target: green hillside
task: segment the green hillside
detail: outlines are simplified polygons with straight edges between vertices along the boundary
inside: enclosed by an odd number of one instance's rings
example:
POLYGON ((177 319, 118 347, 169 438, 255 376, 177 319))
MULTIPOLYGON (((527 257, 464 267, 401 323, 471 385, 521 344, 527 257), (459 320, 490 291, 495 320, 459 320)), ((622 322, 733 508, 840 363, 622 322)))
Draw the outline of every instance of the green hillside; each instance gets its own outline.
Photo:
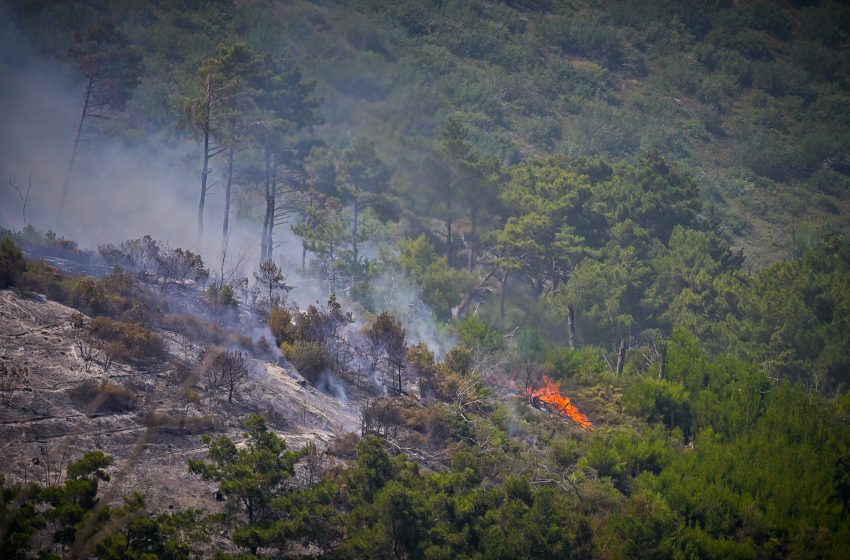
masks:
POLYGON ((405 162, 431 147, 447 117, 456 116, 468 128, 476 148, 508 165, 542 153, 620 161, 656 149, 695 172, 705 201, 722 209, 724 227, 756 266, 787 256, 793 233, 829 223, 846 230, 849 154, 848 101, 850 9, 838 2, 505 2, 221 2, 91 3, 12 2, 16 19, 49 54, 63 58, 73 35, 101 17, 106 8, 145 55, 142 84, 123 117, 137 134, 173 134, 179 106, 198 64, 220 44, 240 39, 260 51, 287 55, 315 82, 325 124, 316 130, 321 138, 343 147, 359 134, 374 140, 391 167, 400 192, 416 189, 405 162))

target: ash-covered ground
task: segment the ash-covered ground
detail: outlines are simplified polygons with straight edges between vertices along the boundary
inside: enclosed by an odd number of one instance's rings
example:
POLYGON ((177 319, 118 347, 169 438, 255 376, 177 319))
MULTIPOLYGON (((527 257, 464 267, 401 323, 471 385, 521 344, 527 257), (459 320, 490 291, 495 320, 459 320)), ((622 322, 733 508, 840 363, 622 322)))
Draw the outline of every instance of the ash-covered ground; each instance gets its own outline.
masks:
MULTIPOLYGON (((28 368, 29 376, 24 384, 0 402, 0 473, 17 480, 37 480, 47 484, 71 462, 90 450, 99 449, 115 457, 110 486, 117 485, 115 497, 142 490, 152 511, 192 507, 210 510, 220 506, 215 500, 215 485, 188 473, 187 459, 203 457, 206 447, 199 438, 205 433, 228 436, 240 442, 245 417, 255 412, 268 416, 270 425, 295 449, 314 442, 321 450, 336 435, 355 430, 358 424, 358 388, 345 386, 346 401, 325 393, 299 380, 297 374, 273 363, 249 359, 249 380, 236 391, 233 401, 194 394, 187 398, 186 383, 170 360, 136 367, 120 363, 106 368, 95 358, 86 368, 78 346, 79 335, 71 320, 76 310, 39 296, 23 297, 10 290, 0 291, 0 358, 5 363, 28 368), (107 386, 123 399, 97 403, 84 388, 107 386)), ((172 357, 181 352, 197 353, 201 350, 171 332, 161 331, 172 357)))

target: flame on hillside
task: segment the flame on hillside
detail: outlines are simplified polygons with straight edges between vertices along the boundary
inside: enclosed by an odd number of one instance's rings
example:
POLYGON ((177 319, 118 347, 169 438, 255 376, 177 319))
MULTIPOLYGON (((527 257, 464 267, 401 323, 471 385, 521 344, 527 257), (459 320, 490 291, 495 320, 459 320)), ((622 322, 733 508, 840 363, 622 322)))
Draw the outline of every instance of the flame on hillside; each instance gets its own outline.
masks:
POLYGON ((544 376, 545 387, 537 389, 526 388, 526 396, 544 403, 560 414, 568 417, 578 424, 582 429, 593 429, 593 425, 589 418, 584 414, 572 403, 571 399, 561 394, 557 383, 547 376, 544 376))

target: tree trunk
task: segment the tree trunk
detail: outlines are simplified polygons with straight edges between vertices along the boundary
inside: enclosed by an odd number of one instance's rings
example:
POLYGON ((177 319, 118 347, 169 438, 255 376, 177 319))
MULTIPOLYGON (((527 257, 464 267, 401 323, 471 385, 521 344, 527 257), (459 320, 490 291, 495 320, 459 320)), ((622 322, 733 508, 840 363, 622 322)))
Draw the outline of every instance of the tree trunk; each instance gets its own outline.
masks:
POLYGON ((86 86, 80 116, 70 159, 64 182, 60 203, 60 209, 64 207, 72 173, 78 149, 85 118, 86 118, 90 102, 93 85, 94 76, 89 76, 86 86))
POLYGON ((624 339, 621 339, 618 352, 616 368, 616 373, 618 376, 622 374, 624 367, 626 355, 627 345, 625 337, 624 339))
POLYGON ((569 344, 569 348, 573 350, 577 347, 576 339, 574 310, 572 304, 568 302, 567 307, 568 339, 569 344))
MULTIPOLYGON (((313 199, 312 191, 309 191, 308 200, 308 206, 307 219, 306 224, 308 227, 312 225, 312 213, 308 211, 311 210, 314 202, 313 199)), ((302 272, 306 267, 306 259, 307 249, 302 240, 302 251, 301 266, 302 272)))
POLYGON ((267 232, 266 248, 266 252, 268 260, 273 260, 273 232, 276 216, 276 203, 277 185, 276 181, 277 177, 276 170, 277 168, 276 155, 272 153, 271 180, 270 201, 268 210, 269 214, 269 224, 267 232))
POLYGON ((353 213, 352 239, 353 261, 355 267, 359 264, 358 247, 358 237, 359 219, 360 209, 359 198, 355 189, 353 213))
POLYGON ((234 157, 234 150, 232 145, 228 150, 227 175, 225 185, 225 201, 223 222, 222 231, 222 255, 224 255, 228 241, 229 227, 229 218, 231 202, 231 194, 233 173, 234 157))
POLYGON ((667 365, 666 361, 667 353, 667 339, 663 337, 662 341, 659 359, 660 359, 659 381, 665 380, 666 376, 666 369, 667 365))
POLYGON ((271 162, 270 153, 266 150, 265 157, 265 185, 264 198, 266 207, 264 217, 262 234, 261 235, 261 249, 260 258, 261 262, 268 261, 270 257, 267 253, 267 240, 270 223, 270 219, 272 215, 270 211, 271 199, 271 172, 270 168, 271 162))
POLYGON ((505 306, 506 292, 507 282, 509 271, 505 270, 502 275, 500 282, 500 320, 504 322, 505 314, 505 306))
POLYGON ((452 315, 454 319, 461 318, 465 315, 467 309, 475 297, 480 293, 487 283, 498 270, 498 267, 496 267, 484 277, 475 288, 466 293, 457 307, 452 308, 452 315))
POLYGON ((210 119, 212 99, 212 94, 211 85, 208 80, 206 85, 207 93, 207 98, 205 106, 205 113, 203 125, 203 158, 200 196, 198 210, 197 236, 196 245, 196 249, 200 252, 203 233, 203 218, 209 170, 210 152, 209 146, 210 140, 210 119))
POLYGON ((469 241, 467 244, 467 270, 472 273, 475 263, 475 258, 477 226, 477 211, 473 210, 470 215, 470 228, 469 241))
POLYGON ((452 216, 453 202, 450 196, 446 199, 446 241, 447 245, 446 249, 447 263, 450 268, 453 263, 453 223, 452 216))

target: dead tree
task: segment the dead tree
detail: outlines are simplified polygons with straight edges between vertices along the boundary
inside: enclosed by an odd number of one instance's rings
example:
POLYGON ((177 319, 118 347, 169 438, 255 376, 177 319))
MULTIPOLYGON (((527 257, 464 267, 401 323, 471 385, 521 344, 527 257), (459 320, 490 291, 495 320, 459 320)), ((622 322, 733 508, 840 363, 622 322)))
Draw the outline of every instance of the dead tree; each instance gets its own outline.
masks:
POLYGON ((29 226, 29 222, 27 221, 26 212, 32 187, 32 174, 30 174, 28 181, 28 185, 25 190, 21 187, 17 186, 15 177, 10 177, 9 182, 9 186, 14 190, 15 190, 21 200, 22 210, 22 219, 25 226, 29 226))
POLYGON ((219 388, 223 388, 227 391, 228 397, 228 403, 232 403, 232 399, 236 388, 247 380, 248 374, 248 369, 246 360, 244 354, 240 351, 235 350, 231 351, 222 351, 218 350, 209 367, 208 376, 208 389, 213 392, 217 392, 219 388))
POLYGON ((377 361, 384 357, 386 361, 388 373, 391 379, 393 390, 402 393, 402 375, 407 354, 407 348, 405 340, 405 331, 399 322, 389 312, 382 312, 366 330, 367 346, 374 365, 377 366, 377 361))
POLYGON ((75 344, 77 350, 84 363, 84 370, 86 373, 90 372, 91 363, 101 354, 101 347, 97 340, 89 335, 81 335, 76 339, 75 344))
POLYGON ((465 294, 458 306, 451 309, 453 318, 457 319, 463 317, 472 301, 484 291, 487 285, 487 284, 499 269, 497 266, 482 279, 480 281, 477 286, 465 294))
POLYGON ((659 381, 663 381, 666 377, 667 359, 667 346, 668 340, 666 337, 662 337, 660 348, 661 349, 657 349, 660 364, 659 371, 659 381))
POLYGON ((182 285, 185 281, 190 279, 197 282, 204 281, 209 277, 209 272, 204 266, 203 260, 200 255, 181 248, 172 250, 164 249, 156 258, 158 272, 162 280, 161 289, 163 293, 169 285, 182 285))
POLYGON ((10 402, 14 392, 25 386, 29 378, 29 372, 27 368, 21 366, 7 365, 0 361, 0 394, 0 399, 7 404, 10 402))
POLYGON ((577 348, 574 310, 571 302, 567 302, 567 314, 568 336, 569 348, 573 350, 577 348))
POLYGON ((39 481, 42 487, 46 489, 57 488, 62 481, 65 475, 65 469, 69 451, 69 446, 65 445, 61 454, 57 457, 58 449, 54 448, 46 451, 44 444, 39 447, 39 456, 31 459, 32 464, 40 470, 39 481))
POLYGON ((500 320, 503 321, 505 317, 505 305, 507 282, 510 270, 509 269, 505 269, 502 274, 499 282, 500 288, 500 300, 499 304, 500 314, 500 320))
POLYGON ((616 375, 620 376, 623 372, 626 356, 626 352, 629 346, 627 337, 620 340, 618 351, 616 367, 616 375))

